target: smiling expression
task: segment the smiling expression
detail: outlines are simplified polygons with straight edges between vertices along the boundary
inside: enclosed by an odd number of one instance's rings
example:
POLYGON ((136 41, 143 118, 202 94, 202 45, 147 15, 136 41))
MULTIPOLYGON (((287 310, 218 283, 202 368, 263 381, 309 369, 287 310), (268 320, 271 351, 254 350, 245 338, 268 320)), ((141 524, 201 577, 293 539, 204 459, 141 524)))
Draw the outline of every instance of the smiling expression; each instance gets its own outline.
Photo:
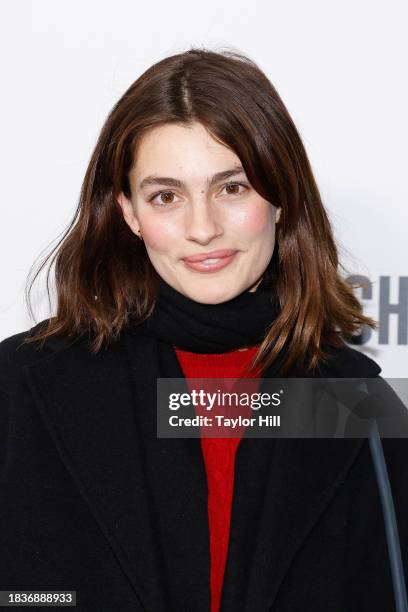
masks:
POLYGON ((191 125, 168 124, 150 129, 140 141, 129 179, 132 197, 128 199, 121 192, 117 198, 126 222, 134 233, 141 232, 150 261, 161 278, 179 292, 200 303, 215 304, 229 300, 247 290, 255 291, 272 256, 275 242, 275 225, 279 218, 281 210, 260 196, 249 183, 238 156, 228 147, 215 140, 199 122, 191 125), (190 265, 183 258, 219 250, 232 252, 232 256, 213 263, 190 265))

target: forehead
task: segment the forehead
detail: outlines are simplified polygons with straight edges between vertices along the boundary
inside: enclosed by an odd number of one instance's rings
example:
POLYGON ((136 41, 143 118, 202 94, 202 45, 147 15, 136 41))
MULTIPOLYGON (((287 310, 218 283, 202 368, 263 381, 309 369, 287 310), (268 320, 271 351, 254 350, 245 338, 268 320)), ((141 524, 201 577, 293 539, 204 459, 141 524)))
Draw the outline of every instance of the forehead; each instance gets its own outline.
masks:
POLYGON ((137 149, 132 170, 133 179, 139 182, 149 175, 169 176, 189 181, 208 179, 216 172, 241 165, 240 159, 233 150, 218 141, 198 122, 191 125, 168 124, 153 128, 142 137, 137 149))

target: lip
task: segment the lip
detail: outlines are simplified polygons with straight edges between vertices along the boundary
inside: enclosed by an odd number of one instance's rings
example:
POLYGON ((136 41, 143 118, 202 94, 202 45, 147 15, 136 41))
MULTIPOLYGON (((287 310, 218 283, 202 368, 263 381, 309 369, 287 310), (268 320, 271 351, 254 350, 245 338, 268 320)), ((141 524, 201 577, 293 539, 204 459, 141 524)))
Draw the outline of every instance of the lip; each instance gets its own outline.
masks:
POLYGON ((235 258, 239 251, 232 251, 230 255, 226 256, 220 257, 218 262, 211 264, 206 264, 202 261, 191 261, 186 258, 183 260, 186 266, 191 269, 196 271, 205 273, 214 272, 224 268, 230 264, 235 258))
POLYGON ((184 262, 197 262, 202 261, 209 258, 220 258, 229 257, 238 251, 231 249, 223 249, 205 253, 200 253, 190 256, 183 258, 184 262))

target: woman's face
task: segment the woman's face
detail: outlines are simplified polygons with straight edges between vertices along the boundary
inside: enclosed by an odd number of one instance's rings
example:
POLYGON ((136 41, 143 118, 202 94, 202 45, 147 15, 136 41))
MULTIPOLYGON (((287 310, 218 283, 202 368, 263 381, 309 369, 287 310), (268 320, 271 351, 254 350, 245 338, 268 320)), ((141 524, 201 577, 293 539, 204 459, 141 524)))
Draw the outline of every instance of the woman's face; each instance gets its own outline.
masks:
POLYGON ((200 123, 194 123, 192 127, 170 124, 154 128, 145 135, 139 145, 135 162, 129 176, 132 197, 130 201, 121 193, 118 198, 125 220, 134 233, 141 232, 148 255, 154 268, 162 279, 185 296, 200 303, 215 304, 227 301, 247 290, 255 291, 273 254, 275 238, 275 225, 280 215, 280 210, 261 197, 250 185, 238 157, 232 150, 213 139, 200 123), (218 250, 231 250, 234 255, 218 262, 218 269, 211 267, 211 263, 201 265, 202 270, 194 269, 187 265, 184 258, 218 250))

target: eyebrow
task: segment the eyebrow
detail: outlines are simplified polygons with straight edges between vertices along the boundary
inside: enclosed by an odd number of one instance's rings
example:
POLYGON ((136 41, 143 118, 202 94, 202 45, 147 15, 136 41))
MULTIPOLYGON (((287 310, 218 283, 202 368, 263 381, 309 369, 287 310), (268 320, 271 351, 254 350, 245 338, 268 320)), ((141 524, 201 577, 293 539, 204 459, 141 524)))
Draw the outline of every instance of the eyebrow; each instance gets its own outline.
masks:
MULTIPOLYGON (((186 187, 184 182, 172 177, 163 177, 154 175, 150 175, 142 180, 138 188, 142 189, 147 186, 158 185, 163 185, 181 188, 186 187)), ((207 179, 207 185, 210 187, 219 182, 228 178, 244 173, 244 169, 241 165, 237 165, 232 168, 227 170, 216 173, 212 177, 207 179)))

